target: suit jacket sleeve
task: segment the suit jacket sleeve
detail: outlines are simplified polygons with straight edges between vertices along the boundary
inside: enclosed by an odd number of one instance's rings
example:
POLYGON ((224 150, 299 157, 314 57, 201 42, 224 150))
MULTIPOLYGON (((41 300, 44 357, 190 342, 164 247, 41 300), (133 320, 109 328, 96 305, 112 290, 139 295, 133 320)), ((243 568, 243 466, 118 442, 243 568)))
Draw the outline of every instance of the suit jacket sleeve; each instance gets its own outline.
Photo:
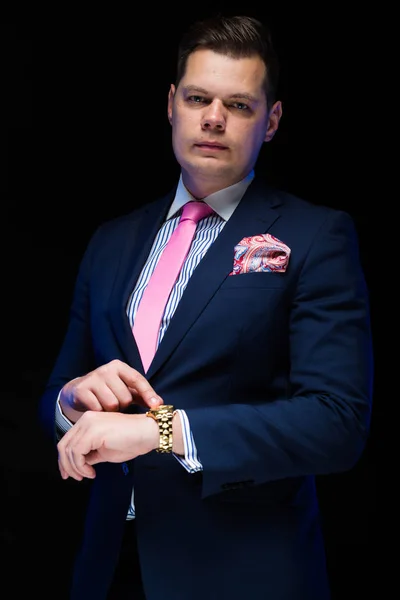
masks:
POLYGON ((373 379, 373 365, 368 293, 360 261, 358 243, 353 221, 347 214, 337 212, 320 227, 303 262, 294 288, 289 317, 287 383, 265 390, 264 398, 255 400, 250 371, 248 396, 237 397, 233 388, 229 406, 216 404, 186 409, 203 469, 203 496, 216 493, 238 482, 255 485, 280 479, 331 473, 349 469, 357 462, 364 448, 369 428, 373 379))

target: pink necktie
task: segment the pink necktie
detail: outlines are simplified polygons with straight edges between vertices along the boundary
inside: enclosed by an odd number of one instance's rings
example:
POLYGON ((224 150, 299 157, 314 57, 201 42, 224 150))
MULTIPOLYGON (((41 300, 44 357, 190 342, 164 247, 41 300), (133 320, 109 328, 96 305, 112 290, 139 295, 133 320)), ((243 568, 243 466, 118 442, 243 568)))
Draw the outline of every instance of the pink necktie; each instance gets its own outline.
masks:
POLYGON ((187 255, 199 220, 211 214, 213 211, 205 202, 193 202, 185 203, 179 223, 165 247, 153 273, 145 289, 136 314, 133 326, 133 331, 139 350, 144 368, 146 373, 155 353, 161 321, 168 298, 187 255))

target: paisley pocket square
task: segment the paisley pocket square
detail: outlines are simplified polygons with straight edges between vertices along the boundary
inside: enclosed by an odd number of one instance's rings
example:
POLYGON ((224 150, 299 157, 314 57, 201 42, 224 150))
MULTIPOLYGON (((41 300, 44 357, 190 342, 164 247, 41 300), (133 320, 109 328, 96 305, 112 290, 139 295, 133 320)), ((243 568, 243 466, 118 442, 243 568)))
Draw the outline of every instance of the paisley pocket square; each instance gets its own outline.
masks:
POLYGON ((233 269, 230 275, 260 272, 282 272, 286 271, 291 251, 289 247, 277 238, 270 234, 262 234, 243 238, 234 249, 234 258, 233 269))

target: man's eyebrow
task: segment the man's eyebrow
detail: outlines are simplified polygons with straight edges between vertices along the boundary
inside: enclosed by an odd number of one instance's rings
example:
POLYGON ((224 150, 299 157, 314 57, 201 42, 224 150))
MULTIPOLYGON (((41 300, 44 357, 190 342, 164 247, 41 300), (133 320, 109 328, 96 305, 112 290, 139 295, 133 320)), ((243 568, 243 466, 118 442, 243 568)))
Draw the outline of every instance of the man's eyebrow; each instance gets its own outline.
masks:
MULTIPOLYGON (((246 92, 237 92, 229 95, 227 98, 230 99, 238 99, 247 100, 251 102, 257 102, 258 100, 256 97, 246 92)), ((209 91, 201 87, 189 85, 183 88, 186 93, 190 94, 199 93, 205 95, 209 95, 210 93, 209 91)))
POLYGON ((251 102, 257 102, 258 100, 256 97, 248 93, 244 92, 238 92, 234 94, 232 94, 228 97, 231 99, 245 99, 251 102))
POLYGON ((197 92, 202 94, 207 95, 209 92, 203 88, 196 86, 192 85, 188 85, 183 88, 185 92, 190 93, 192 93, 197 92))

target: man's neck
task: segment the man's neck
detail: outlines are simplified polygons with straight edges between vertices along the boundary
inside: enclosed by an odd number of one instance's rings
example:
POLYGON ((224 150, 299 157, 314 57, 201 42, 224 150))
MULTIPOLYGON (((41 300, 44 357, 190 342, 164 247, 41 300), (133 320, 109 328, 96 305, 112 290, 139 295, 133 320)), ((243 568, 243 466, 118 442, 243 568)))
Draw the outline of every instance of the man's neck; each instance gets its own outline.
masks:
POLYGON ((189 176, 188 173, 182 170, 182 182, 191 195, 197 200, 201 200, 209 196, 214 193, 227 188, 243 180, 246 175, 241 176, 235 179, 227 180, 217 179, 213 180, 212 178, 202 178, 198 177, 195 179, 189 176))

